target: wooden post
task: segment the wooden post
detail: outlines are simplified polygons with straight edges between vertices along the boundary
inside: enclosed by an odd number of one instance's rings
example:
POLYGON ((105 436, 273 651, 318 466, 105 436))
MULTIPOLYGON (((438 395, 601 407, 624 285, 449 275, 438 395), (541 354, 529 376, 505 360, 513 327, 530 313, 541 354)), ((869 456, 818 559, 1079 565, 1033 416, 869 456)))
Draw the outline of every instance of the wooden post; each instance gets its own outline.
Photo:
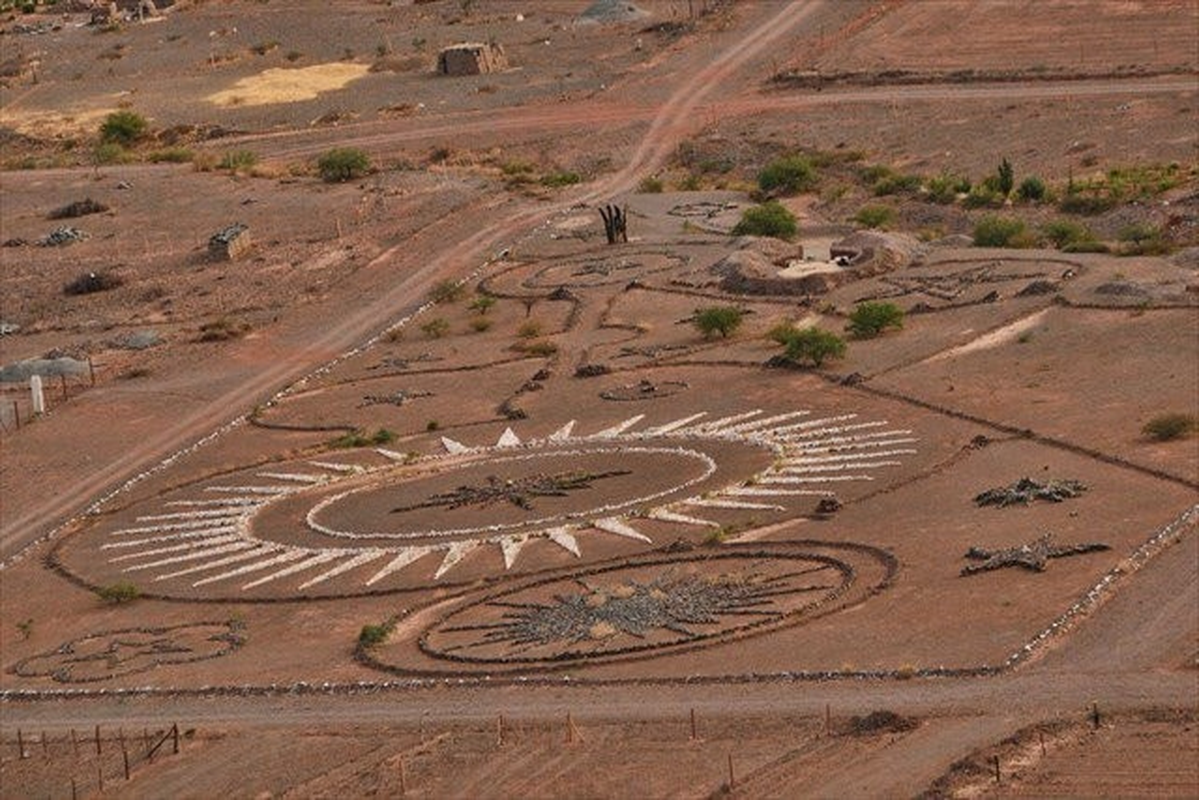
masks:
POLYGON ((400 794, 402 795, 406 794, 406 780, 403 757, 401 756, 398 761, 398 772, 400 787, 400 794))
POLYGON ((568 710, 566 722, 567 729, 566 734, 566 741, 568 744, 574 742, 574 726, 571 713, 568 710))
POLYGON ((72 743, 74 754, 77 761, 79 754, 79 747, 78 740, 76 732, 72 727, 70 735, 72 743))
POLYGON ((66 400, 68 395, 66 383, 66 377, 63 373, 60 377, 60 384, 62 396, 63 400, 66 400))
POLYGON ((1043 759, 1047 754, 1044 735, 1044 731, 1039 731, 1040 750, 1043 759))
POLYGON ((19 405, 18 401, 14 400, 12 402, 14 421, 15 419, 16 429, 19 430, 20 428, 20 420, 19 405))
POLYGON ((125 781, 130 781, 130 769, 128 753, 122 742, 122 751, 124 770, 125 781))
POLYGON ((1000 760, 998 755, 994 755, 992 759, 994 770, 994 776, 996 784, 999 784, 1001 781, 1000 764, 1000 760))
POLYGON ((18 727, 17 734, 17 740, 20 759, 26 759, 28 756, 24 748, 23 735, 21 729, 18 727))
POLYGON ((149 748, 149 739, 148 732, 147 728, 143 727, 143 736, 142 734, 143 750, 148 752, 149 748))
POLYGON ((692 742, 698 739, 696 713, 694 708, 690 708, 690 738, 692 742))
POLYGON ((91 386, 95 387, 95 372, 94 363, 89 355, 88 360, 88 365, 90 378, 90 382, 91 386))
POLYGON ((77 789, 77 785, 76 781, 74 777, 72 777, 71 782, 71 794, 72 800, 77 800, 78 794, 77 789))
POLYGON ((498 715, 497 722, 497 742, 500 747, 504 744, 504 718, 502 713, 498 715))
POLYGON ((46 732, 43 730, 41 733, 41 742, 44 756, 49 757, 48 748, 48 741, 46 732))
POLYGON ((179 735, 178 724, 174 723, 172 727, 173 747, 173 753, 177 755, 180 751, 180 739, 179 735))
POLYGON ((824 730, 826 737, 831 735, 831 704, 826 703, 824 718, 824 730))
POLYGON ((100 793, 103 793, 104 789, 103 772, 103 767, 101 763, 97 763, 97 775, 98 785, 100 793))
POLYGON ((731 753, 729 753, 727 758, 728 772, 728 786, 730 790, 735 789, 735 777, 733 765, 733 758, 731 753))
POLYGON ((96 752, 97 756, 101 755, 101 744, 100 725, 97 724, 95 727, 95 744, 96 752))
POLYGON ((1095 730, 1099 729, 1101 724, 1101 718, 1097 702, 1093 702, 1092 706, 1091 715, 1092 725, 1095 730))

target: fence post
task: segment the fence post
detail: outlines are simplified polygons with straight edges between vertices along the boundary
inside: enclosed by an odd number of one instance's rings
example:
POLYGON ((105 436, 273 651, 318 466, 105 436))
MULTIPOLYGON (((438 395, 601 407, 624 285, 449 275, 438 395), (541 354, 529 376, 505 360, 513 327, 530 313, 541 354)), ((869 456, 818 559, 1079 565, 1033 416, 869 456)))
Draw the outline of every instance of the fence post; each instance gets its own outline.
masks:
POLYGON ((994 776, 996 784, 1001 784, 1000 759, 998 755, 992 757, 994 772, 994 776))
POLYGON ((690 739, 693 741, 697 740, 697 726, 696 713, 694 708, 690 708, 690 739))
POLYGON ((180 745, 179 732, 177 723, 174 723, 172 727, 173 747, 173 753, 177 755, 180 751, 180 745))
POLYGON ((79 749, 78 738, 75 729, 71 728, 71 738, 74 754, 77 761, 79 754, 79 749))
POLYGON ((97 756, 101 756, 101 743, 100 726, 98 723, 95 727, 95 747, 97 756))
POLYGON ((406 781, 403 757, 401 756, 398 761, 398 771, 400 786, 400 795, 406 795, 406 781))
POLYGON ((19 727, 17 733, 17 741, 20 759, 25 759, 28 757, 24 748, 23 735, 21 729, 19 727))
POLYGON ((43 730, 41 733, 41 742, 44 756, 49 757, 48 748, 48 741, 46 732, 43 730))
POLYGON ((730 790, 735 789, 735 777, 733 765, 733 758, 731 753, 729 753, 727 758, 728 772, 728 785, 730 790))

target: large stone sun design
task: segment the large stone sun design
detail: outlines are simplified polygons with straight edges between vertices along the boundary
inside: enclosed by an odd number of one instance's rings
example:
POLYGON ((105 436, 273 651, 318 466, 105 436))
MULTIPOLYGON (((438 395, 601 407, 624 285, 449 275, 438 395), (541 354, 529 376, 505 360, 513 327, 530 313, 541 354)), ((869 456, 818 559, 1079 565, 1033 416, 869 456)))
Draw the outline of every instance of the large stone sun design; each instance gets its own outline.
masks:
POLYGON ((573 420, 548 436, 524 441, 509 427, 493 445, 473 446, 443 437, 444 456, 414 458, 382 447, 349 453, 339 459, 312 459, 244 474, 252 479, 216 481, 161 498, 156 513, 137 516, 134 523, 108 531, 99 547, 110 570, 152 576, 152 583, 190 593, 210 588, 236 593, 264 587, 290 594, 329 591, 335 578, 338 593, 387 590, 425 558, 437 558, 431 581, 440 581, 475 550, 498 548, 505 569, 512 569, 529 543, 545 541, 578 558, 591 537, 611 536, 653 546, 645 521, 703 528, 718 527, 715 509, 756 513, 786 510, 779 504, 796 495, 827 495, 844 483, 873 480, 876 471, 900 465, 899 457, 915 452, 912 431, 890 428, 886 422, 860 421, 855 414, 820 417, 806 410, 772 414, 754 410, 713 420, 704 412, 645 427, 641 414, 594 433, 577 436, 573 420), (718 462, 729 449, 754 450, 756 469, 721 469, 718 462))

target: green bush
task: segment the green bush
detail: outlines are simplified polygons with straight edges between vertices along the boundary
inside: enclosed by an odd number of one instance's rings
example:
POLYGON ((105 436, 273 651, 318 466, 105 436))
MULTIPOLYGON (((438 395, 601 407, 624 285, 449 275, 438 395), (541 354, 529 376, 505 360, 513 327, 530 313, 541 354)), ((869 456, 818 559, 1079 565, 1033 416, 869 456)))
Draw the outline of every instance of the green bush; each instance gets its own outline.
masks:
POLYGON ((1018 219, 993 215, 989 215, 984 217, 976 223, 973 235, 975 247, 1010 247, 1019 242, 1018 238, 1026 234, 1024 221, 1018 219))
POLYGON ((1110 249, 1107 245, 1100 241, 1094 240, 1084 240, 1068 244, 1062 248, 1062 252, 1067 253, 1109 253, 1110 249))
POLYGON ((860 208, 853 220, 866 228, 879 229, 884 229, 889 227, 894 223, 896 216, 895 210, 888 206, 880 205, 867 205, 860 208))
POLYGON ((741 219, 733 229, 732 234, 736 236, 746 235, 767 236, 787 240, 791 239, 799 232, 795 216, 777 201, 769 201, 761 205, 745 209, 741 219))
POLYGON ((648 176, 639 183, 638 190, 641 193, 662 193, 664 189, 664 183, 660 178, 652 176, 648 176))
POLYGON ((345 182, 363 176, 371 170, 370 158, 361 150, 354 148, 336 148, 327 152, 319 158, 317 164, 319 173, 322 179, 327 182, 345 182))
POLYGON ((489 310, 497 304, 497 298, 491 295, 480 293, 474 298, 470 304, 470 309, 481 315, 486 315, 489 310))
POLYGON ((1119 252, 1124 255, 1161 255, 1168 254, 1172 249, 1167 241, 1163 237, 1160 229, 1148 223, 1135 223, 1123 227, 1118 234, 1118 238, 1124 245, 1119 252))
POLYGON ((894 174, 885 176, 874 183, 872 192, 877 196, 886 196, 917 191, 923 182, 919 175, 908 175, 894 174))
POLYGON ((257 164, 258 158, 254 152, 247 150, 236 150, 225 153, 218 165, 218 169, 229 170, 235 172, 248 170, 257 164))
POLYGON ((826 360, 842 358, 846 351, 846 343, 842 338, 833 333, 813 327, 795 330, 785 343, 784 355, 787 360, 797 364, 809 363, 818 369, 826 360))
POLYGON ((757 182, 761 191, 768 194, 792 195, 807 191, 813 187, 817 180, 815 169, 809 160, 797 155, 781 158, 769 164, 757 175, 757 182))
POLYGON ((971 189, 969 180, 949 173, 942 173, 941 175, 928 179, 925 183, 925 189, 927 193, 927 199, 935 203, 946 205, 954 203, 959 193, 968 193, 971 189))
POLYGON ((557 172, 546 175, 541 178, 541 184, 548 187, 557 188, 580 183, 583 179, 581 175, 575 172, 568 171, 557 172))
POLYGON ((382 644, 393 631, 396 623, 395 619, 390 619, 380 624, 372 624, 364 625, 361 630, 358 639, 358 643, 359 647, 364 649, 373 647, 382 644))
POLYGON ((113 143, 128 146, 145 137, 148 131, 148 121, 142 116, 133 111, 121 110, 108 114, 100 128, 101 141, 105 143, 113 143))
POLYGON ((133 155, 120 144, 116 142, 103 142, 96 146, 93 152, 93 158, 96 164, 106 165, 127 163, 133 160, 133 155))
POLYGON ((358 430, 348 433, 330 442, 329 446, 333 448, 345 449, 383 445, 393 442, 397 438, 394 432, 385 428, 379 428, 375 433, 369 435, 362 431, 358 430))
POLYGON ((903 328, 904 311, 893 303, 881 302, 865 302, 858 305, 850 315, 850 321, 846 328, 856 338, 873 338, 890 328, 903 328))
POLYGON ((1155 441, 1169 441, 1183 438, 1199 430, 1199 417, 1193 414, 1177 413, 1168 413, 1154 417, 1143 426, 1142 431, 1147 437, 1155 441))
POLYGON ((443 318, 438 317, 430 320, 420 326, 421 331, 430 339, 435 339, 444 337, 450 331, 450 323, 443 318))
POLYGON ((1084 215, 1095 215, 1105 212, 1114 208, 1117 202, 1112 196, 1089 192, 1085 193, 1076 191, 1067 193, 1058 203, 1059 210, 1065 213, 1084 215))
POLYGON ((1017 196, 1022 200, 1028 202, 1038 202, 1044 200, 1047 194, 1047 189, 1044 181, 1035 176, 1030 176, 1022 181, 1017 190, 1017 196))
POLYGON ((434 303, 449 303, 458 301, 464 296, 466 291, 464 286, 456 281, 448 279, 436 284, 429 292, 428 299, 434 303))
POLYGON ((735 332, 743 322, 745 312, 739 308, 731 306, 714 306, 696 310, 691 321, 705 338, 711 338, 717 334, 724 338, 735 332))
POLYGON ((1085 225, 1068 220, 1052 220, 1041 226, 1041 232, 1056 248, 1061 249, 1083 242, 1094 241, 1094 235, 1085 225))
POLYGON ((1010 195, 1014 187, 1014 170, 1008 159, 1004 157, 998 166, 995 177, 995 188, 1005 198, 1010 195))
POLYGON ((140 591, 136 585, 128 581, 120 581, 113 584, 97 588, 96 593, 103 601, 112 604, 122 604, 130 602, 140 597, 140 591))
POLYGON ((989 186, 985 183, 970 188, 962 204, 967 208, 999 207, 1003 205, 1003 197, 994 189, 989 186))

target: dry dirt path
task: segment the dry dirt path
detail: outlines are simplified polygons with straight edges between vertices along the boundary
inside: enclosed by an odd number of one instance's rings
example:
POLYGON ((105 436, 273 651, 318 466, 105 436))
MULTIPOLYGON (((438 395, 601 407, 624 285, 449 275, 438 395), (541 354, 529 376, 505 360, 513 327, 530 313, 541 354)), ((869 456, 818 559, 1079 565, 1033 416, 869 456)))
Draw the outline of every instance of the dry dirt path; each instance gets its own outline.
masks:
MULTIPOLYGON (((0 523, 0 559, 6 559, 87 506, 91 500, 181 448, 232 421, 253 406, 323 362, 363 341, 388 323, 413 312, 436 281, 461 275, 495 249, 572 204, 598 200, 630 189, 639 175, 665 160, 680 135, 697 124, 691 112, 729 76, 825 5, 823 0, 800 5, 768 6, 745 35, 735 39, 697 71, 676 71, 684 77, 657 110, 647 134, 624 167, 578 194, 569 195, 551 206, 534 206, 527 202, 499 212, 443 221, 443 229, 433 238, 451 245, 429 249, 413 247, 411 242, 400 243, 374 261, 368 273, 385 263, 390 275, 403 275, 350 313, 330 315, 331 324, 312 325, 312 308, 293 315, 310 321, 266 332, 263 337, 233 345, 227 356, 208 366, 214 374, 195 375, 191 389, 201 401, 188 408, 184 403, 131 431, 116 457, 97 456, 85 473, 53 486, 53 492, 33 504, 23 505, 11 490, 0 523), (213 386, 226 388, 214 395, 213 386)), ((54 429, 93 429, 107 418, 105 402, 114 390, 92 392, 63 409, 52 422, 18 443, 34 452, 51 452, 62 445, 54 429)), ((15 462, 9 452, 5 469, 12 470, 15 462)))

